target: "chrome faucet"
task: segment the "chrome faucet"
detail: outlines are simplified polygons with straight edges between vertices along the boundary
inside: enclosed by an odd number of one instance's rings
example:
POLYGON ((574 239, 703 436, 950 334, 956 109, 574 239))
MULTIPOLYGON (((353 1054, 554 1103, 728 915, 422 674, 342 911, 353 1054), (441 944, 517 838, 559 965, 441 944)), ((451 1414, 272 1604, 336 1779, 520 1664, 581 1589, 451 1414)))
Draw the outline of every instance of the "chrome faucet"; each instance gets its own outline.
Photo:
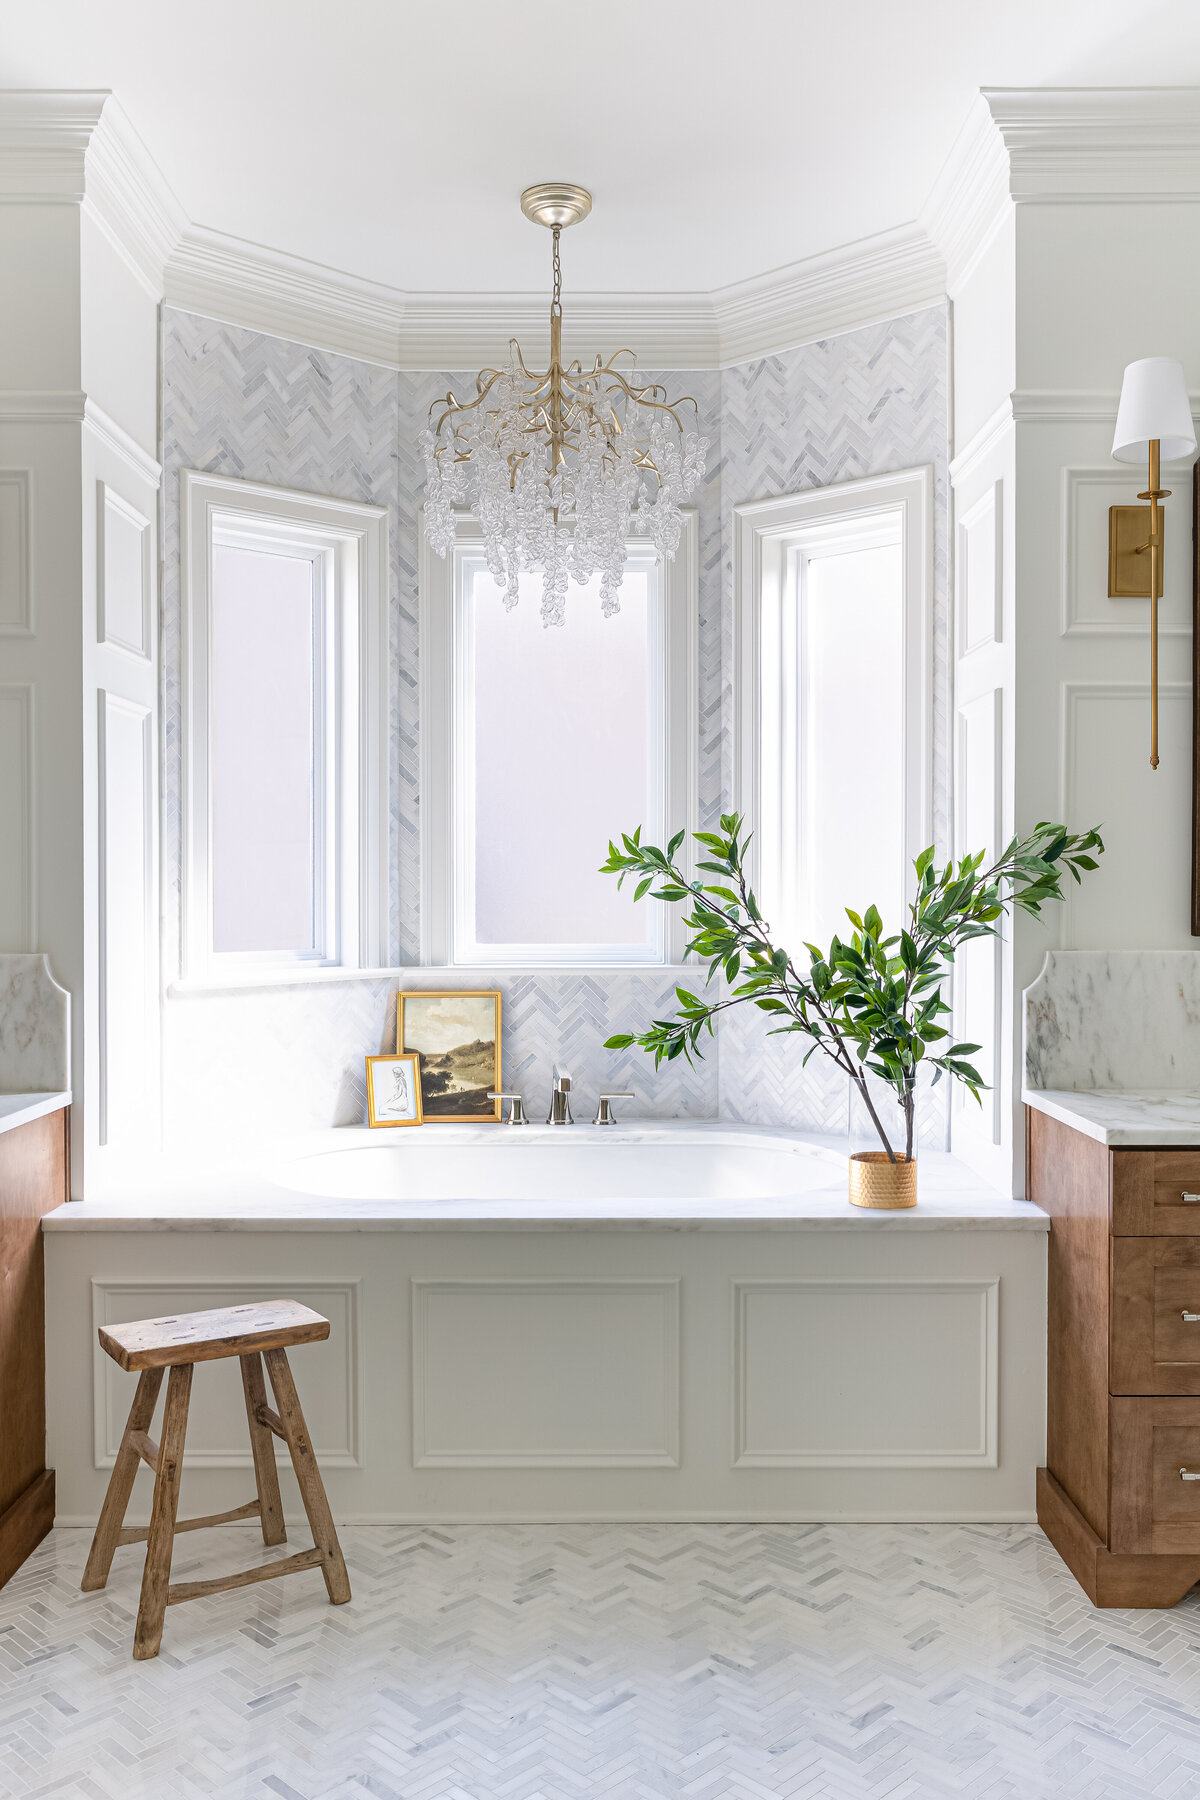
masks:
POLYGON ((556 1126, 573 1125, 573 1120, 569 1099, 572 1082, 571 1076, 555 1069, 552 1084, 550 1111, 547 1120, 547 1124, 556 1126))

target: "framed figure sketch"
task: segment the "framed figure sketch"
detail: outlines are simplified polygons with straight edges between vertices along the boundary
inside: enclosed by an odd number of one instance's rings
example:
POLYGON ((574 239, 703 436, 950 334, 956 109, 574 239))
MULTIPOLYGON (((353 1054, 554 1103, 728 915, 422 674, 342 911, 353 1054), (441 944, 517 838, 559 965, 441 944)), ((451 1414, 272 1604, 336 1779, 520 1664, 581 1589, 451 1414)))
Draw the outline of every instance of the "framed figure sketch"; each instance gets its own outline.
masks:
POLYGON ((368 1120, 370 1127, 420 1125, 423 1121, 419 1063, 416 1054, 375 1055, 366 1059, 366 1083, 368 1120))
POLYGON ((500 1102, 488 1097, 501 1089, 501 994, 497 991, 422 991, 397 994, 397 1051, 419 1056, 424 1122, 497 1122, 500 1117, 500 1102))

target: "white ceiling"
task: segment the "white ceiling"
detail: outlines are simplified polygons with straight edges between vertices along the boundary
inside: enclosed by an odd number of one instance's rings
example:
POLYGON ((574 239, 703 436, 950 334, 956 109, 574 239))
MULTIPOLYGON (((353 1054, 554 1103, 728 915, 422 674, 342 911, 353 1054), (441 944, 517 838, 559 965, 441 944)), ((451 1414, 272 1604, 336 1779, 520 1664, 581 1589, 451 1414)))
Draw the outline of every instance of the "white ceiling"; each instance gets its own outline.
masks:
POLYGON ((578 180, 594 189, 595 211, 563 244, 566 291, 708 292, 914 219, 979 86, 1200 84, 1199 0, 642 0, 216 0, 191 8, 165 0, 0 0, 0 87, 113 89, 193 222, 408 291, 537 290, 547 282, 548 241, 516 208, 521 188, 548 177, 578 180))

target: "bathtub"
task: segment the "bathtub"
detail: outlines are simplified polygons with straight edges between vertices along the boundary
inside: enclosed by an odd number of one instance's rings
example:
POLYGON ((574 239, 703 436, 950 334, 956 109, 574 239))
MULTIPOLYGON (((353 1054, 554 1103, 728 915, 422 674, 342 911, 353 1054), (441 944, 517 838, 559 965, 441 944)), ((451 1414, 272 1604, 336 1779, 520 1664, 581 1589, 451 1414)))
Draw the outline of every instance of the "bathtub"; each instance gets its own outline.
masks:
MULTIPOLYGON (((909 1213, 866 1213, 848 1205, 844 1141, 722 1122, 622 1122, 613 1128, 429 1125, 417 1130, 341 1128, 199 1161, 194 1156, 145 1168, 45 1218, 49 1458, 57 1468, 60 1523, 94 1524, 128 1405, 130 1380, 98 1349, 97 1325, 272 1296, 298 1298, 331 1320, 330 1340, 295 1352, 295 1374, 336 1516, 361 1523, 482 1519, 1032 1519, 1035 1469, 1042 1455, 1047 1217, 1034 1207, 998 1195, 952 1157, 922 1152, 919 1205, 909 1213)), ((222 1364, 198 1373, 188 1431, 188 1510, 200 1515, 240 1504, 252 1479, 237 1370, 222 1364)), ((300 1503, 284 1474, 285 1503, 295 1516, 300 1503)))
POLYGON ((844 1159, 832 1148, 796 1138, 705 1126, 641 1127, 445 1126, 369 1133, 370 1140, 345 1148, 327 1148, 263 1165, 264 1178, 283 1191, 337 1201, 393 1202, 402 1205, 526 1202, 549 1205, 663 1203, 687 1200, 714 1203, 775 1202, 831 1189, 844 1175, 844 1159))

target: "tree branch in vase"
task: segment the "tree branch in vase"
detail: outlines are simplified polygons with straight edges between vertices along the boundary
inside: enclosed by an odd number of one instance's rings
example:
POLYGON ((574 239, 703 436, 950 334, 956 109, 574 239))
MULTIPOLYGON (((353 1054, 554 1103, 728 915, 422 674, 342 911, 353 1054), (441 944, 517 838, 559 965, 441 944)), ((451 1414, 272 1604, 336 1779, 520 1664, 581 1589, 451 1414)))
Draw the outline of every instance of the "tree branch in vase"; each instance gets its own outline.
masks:
POLYGON ((687 953, 708 962, 706 986, 723 973, 726 995, 714 1000, 677 985, 678 1016, 608 1038, 606 1048, 640 1047, 657 1061, 699 1057, 717 1014, 748 1003, 777 1018, 771 1035, 796 1033, 811 1040, 803 1062, 821 1052, 847 1076, 863 1102, 890 1163, 913 1160, 916 1077, 922 1063, 963 1084, 979 1102, 986 1085, 971 1059, 980 1045, 954 1042, 942 1021, 951 1011, 941 992, 959 950, 971 940, 999 935, 1004 916, 1018 908, 1036 917, 1046 901, 1063 899, 1062 876, 1067 872, 1078 884, 1105 849, 1097 828, 1075 835, 1056 823, 1042 822, 985 866, 984 851, 936 869, 932 847, 915 858, 916 890, 905 927, 889 936, 874 904, 861 914, 846 909, 851 933, 833 939, 827 951, 806 943, 803 969, 774 941, 745 874, 749 838, 738 813, 720 819, 720 831, 692 834, 703 853, 695 880, 687 879, 676 860, 686 833, 677 832, 664 849, 641 842, 641 828, 611 844, 601 873, 636 877, 635 902, 649 895, 667 903, 686 905, 687 953), (894 1146, 869 1089, 872 1075, 892 1089, 901 1113, 903 1152, 894 1146))

